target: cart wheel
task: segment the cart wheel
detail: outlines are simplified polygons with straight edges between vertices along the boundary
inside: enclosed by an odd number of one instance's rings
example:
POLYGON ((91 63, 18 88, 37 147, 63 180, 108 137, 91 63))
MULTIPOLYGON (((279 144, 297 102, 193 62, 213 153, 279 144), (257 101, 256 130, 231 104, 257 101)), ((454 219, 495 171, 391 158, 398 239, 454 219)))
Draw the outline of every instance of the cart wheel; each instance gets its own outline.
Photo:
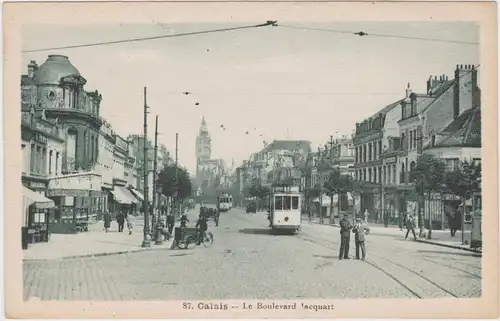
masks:
POLYGON ((203 242, 202 242, 205 247, 210 247, 213 243, 213 234, 211 232, 207 232, 204 237, 203 242))
POLYGON ((196 238, 193 236, 188 236, 185 240, 186 248, 194 248, 196 245, 196 238))
POLYGON ((183 241, 179 241, 178 240, 177 245, 180 249, 186 249, 188 246, 187 242, 183 241))

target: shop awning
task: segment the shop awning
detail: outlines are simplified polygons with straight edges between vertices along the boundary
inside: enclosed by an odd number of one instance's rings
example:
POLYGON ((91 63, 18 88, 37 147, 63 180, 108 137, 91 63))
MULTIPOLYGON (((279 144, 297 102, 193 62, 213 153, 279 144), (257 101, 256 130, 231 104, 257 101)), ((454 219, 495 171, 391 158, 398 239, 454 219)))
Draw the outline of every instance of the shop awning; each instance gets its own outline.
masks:
POLYGON ((120 186, 115 186, 113 190, 110 191, 111 193, 114 197, 116 202, 120 203, 121 204, 135 204, 139 202, 137 200, 127 188, 120 186))
POLYGON ((140 201, 144 201, 144 195, 140 192, 137 190, 133 188, 130 189, 130 190, 135 197, 140 201))
POLYGON ((54 201, 46 197, 27 188, 23 186, 23 197, 26 202, 28 206, 33 204, 37 209, 44 209, 56 207, 54 201))
POLYGON ((62 175, 50 178, 47 193, 48 196, 59 196, 86 197, 90 196, 97 197, 101 196, 102 176, 92 172, 83 172, 74 174, 62 175))

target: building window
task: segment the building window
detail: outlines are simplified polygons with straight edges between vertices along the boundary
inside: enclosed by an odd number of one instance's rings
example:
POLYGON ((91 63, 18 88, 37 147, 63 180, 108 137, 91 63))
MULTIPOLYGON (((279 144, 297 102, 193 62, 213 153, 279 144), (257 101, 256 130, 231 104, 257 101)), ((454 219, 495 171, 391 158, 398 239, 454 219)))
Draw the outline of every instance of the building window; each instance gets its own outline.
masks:
POLYGON ((454 158, 452 159, 446 159, 446 164, 447 168, 449 171, 453 171, 454 169, 458 168, 459 164, 459 160, 458 158, 454 158))
POLYGON ((379 156, 383 155, 382 154, 382 140, 379 140, 378 142, 378 146, 379 156))
POLYGON ((372 159, 372 145, 370 142, 368 145, 368 161, 371 161, 372 159))
POLYGON ((55 166, 55 175, 58 175, 59 160, 60 154, 59 152, 56 153, 55 166))
POLYGON ((36 156, 35 153, 35 144, 31 144, 30 164, 30 171, 32 174, 34 173, 36 168, 35 163, 36 156))
POLYGON ((41 169, 42 163, 41 165, 42 159, 42 155, 41 148, 42 147, 38 146, 36 148, 36 156, 37 154, 36 161, 36 168, 35 170, 37 174, 41 174, 41 169))
POLYGON ((410 131, 410 135, 409 137, 410 143, 410 147, 408 148, 413 149, 413 131, 410 131))
POLYGON ((52 173, 52 160, 53 152, 54 151, 50 150, 49 155, 49 168, 48 166, 49 171, 49 175, 53 174, 52 173))

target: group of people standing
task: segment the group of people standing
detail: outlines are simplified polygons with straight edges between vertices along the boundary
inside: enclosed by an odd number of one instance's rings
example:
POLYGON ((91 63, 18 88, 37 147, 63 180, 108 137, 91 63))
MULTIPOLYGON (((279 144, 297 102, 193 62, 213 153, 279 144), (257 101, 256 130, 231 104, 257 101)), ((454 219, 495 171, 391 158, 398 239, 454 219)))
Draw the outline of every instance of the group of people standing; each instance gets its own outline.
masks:
POLYGON ((353 227, 348 219, 348 215, 344 215, 343 219, 340 222, 340 226, 341 242, 339 254, 339 260, 345 259, 349 259, 350 237, 351 232, 355 235, 356 255, 356 259, 365 260, 366 256, 366 249, 365 245, 366 237, 369 234, 370 230, 366 223, 360 218, 356 218, 356 223, 353 227), (360 250, 362 255, 360 258, 360 250))
MULTIPOLYGON (((129 235, 131 235, 133 230, 134 226, 135 217, 131 210, 120 210, 116 215, 116 220, 118 224, 118 232, 122 232, 124 231, 124 227, 125 221, 127 222, 127 226, 129 231, 129 235)), ((104 227, 107 234, 109 231, 112 219, 111 214, 107 210, 104 214, 103 218, 104 222, 104 227)))

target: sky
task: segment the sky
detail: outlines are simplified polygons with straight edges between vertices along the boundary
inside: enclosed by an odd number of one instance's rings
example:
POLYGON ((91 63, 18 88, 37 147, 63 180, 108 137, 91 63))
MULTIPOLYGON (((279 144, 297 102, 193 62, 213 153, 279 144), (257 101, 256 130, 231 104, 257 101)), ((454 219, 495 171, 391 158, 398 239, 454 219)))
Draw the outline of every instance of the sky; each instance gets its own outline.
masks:
MULTIPOLYGON (((101 115, 110 122, 117 133, 123 136, 143 133, 143 87, 147 86, 147 102, 150 107, 148 136, 154 138, 154 116, 159 115, 159 142, 165 144, 170 152, 175 153, 175 133, 179 133, 179 162, 194 174, 196 165, 195 140, 202 118, 205 117, 212 139, 212 158, 223 158, 230 165, 233 158, 238 165, 252 154, 263 148, 263 141, 270 142, 275 139, 311 140, 313 150, 327 141, 330 135, 351 134, 356 124, 389 104, 403 97, 408 82, 414 92, 426 92, 426 82, 430 75, 448 75, 450 79, 457 64, 479 64, 479 45, 370 36, 361 37, 350 34, 298 29, 285 27, 258 28, 113 45, 24 53, 22 70, 26 74, 28 61, 35 59, 40 66, 50 54, 65 54, 87 80, 86 91, 97 90, 102 94, 101 115), (182 95, 187 91, 193 94, 182 95)), ((37 49, 115 40, 183 33, 262 23, 262 21, 233 24, 166 24, 162 23, 70 26, 33 25, 22 28, 23 50, 37 49)), ((316 24, 286 23, 291 26, 391 35, 473 42, 479 42, 479 29, 473 23, 435 23, 423 22, 353 23, 339 22, 316 24)))

